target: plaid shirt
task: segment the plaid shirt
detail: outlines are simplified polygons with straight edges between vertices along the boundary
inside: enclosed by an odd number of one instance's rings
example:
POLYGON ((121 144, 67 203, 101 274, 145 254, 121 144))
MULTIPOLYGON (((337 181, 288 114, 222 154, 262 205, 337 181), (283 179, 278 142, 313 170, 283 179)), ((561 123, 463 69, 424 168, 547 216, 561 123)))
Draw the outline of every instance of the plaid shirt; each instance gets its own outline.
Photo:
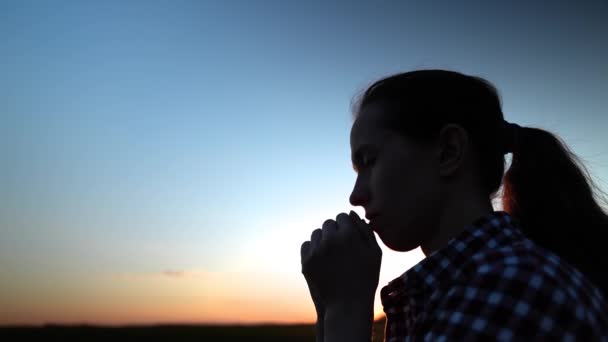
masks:
POLYGON ((557 256, 535 244, 522 234, 513 218, 506 213, 498 211, 477 220, 456 237, 450 240, 446 246, 436 251, 382 289, 381 298, 387 318, 385 330, 385 341, 435 341, 506 340, 527 341, 533 340, 588 341, 608 341, 608 306, 599 290, 576 269, 557 256))

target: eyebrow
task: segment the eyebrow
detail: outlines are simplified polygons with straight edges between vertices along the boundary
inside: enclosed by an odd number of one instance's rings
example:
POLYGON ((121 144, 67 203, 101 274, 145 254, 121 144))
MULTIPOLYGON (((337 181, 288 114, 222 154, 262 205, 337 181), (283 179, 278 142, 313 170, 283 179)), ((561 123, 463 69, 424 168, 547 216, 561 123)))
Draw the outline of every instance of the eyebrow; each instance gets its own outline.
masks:
POLYGON ((359 167, 361 164, 362 155, 366 153, 373 152, 375 152, 377 149, 374 145, 370 144, 363 144, 359 146, 358 146, 354 152, 351 156, 352 163, 353 169, 356 173, 358 173, 359 167))

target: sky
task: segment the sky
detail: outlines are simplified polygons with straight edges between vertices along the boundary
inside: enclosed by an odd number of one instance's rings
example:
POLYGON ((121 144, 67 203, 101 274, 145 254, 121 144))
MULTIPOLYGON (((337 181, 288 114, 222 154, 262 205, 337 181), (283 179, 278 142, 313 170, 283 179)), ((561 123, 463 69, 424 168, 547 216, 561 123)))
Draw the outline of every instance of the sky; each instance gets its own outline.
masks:
MULTIPOLYGON (((586 163, 601 188, 608 191, 608 114, 608 19, 607 1, 523 1, 468 3, 428 1, 337 2, 307 1, 0 1, 0 233, 0 324, 88 323, 97 324, 313 322, 316 317, 300 267, 299 246, 326 220, 353 209, 363 217, 364 210, 352 207, 348 201, 356 176, 350 163, 351 100, 376 79, 398 72, 439 67, 486 78, 499 88, 507 121, 544 128, 558 134, 586 163)), ((419 249, 400 254, 385 248, 379 288, 424 258, 419 249)), ((376 315, 383 312, 377 295, 376 315)))

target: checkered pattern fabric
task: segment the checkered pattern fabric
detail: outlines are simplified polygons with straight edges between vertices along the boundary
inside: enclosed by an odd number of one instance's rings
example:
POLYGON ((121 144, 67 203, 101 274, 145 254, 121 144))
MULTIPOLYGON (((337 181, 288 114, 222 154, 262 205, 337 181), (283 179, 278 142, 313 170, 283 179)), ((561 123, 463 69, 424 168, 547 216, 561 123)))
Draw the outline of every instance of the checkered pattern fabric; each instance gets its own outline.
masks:
POLYGON ((602 293, 576 269, 559 257, 535 244, 523 235, 513 217, 504 212, 497 211, 475 221, 444 247, 436 251, 382 289, 381 298, 387 318, 384 341, 466 341, 487 340, 510 341, 608 341, 608 306, 602 293))

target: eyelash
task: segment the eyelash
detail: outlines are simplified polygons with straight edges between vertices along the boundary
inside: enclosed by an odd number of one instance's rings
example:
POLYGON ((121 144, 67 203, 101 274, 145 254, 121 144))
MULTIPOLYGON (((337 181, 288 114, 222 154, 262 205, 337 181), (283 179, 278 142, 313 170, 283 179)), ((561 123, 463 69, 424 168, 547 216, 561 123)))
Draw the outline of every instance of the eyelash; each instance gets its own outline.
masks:
POLYGON ((362 158, 361 160, 361 164, 362 168, 365 168, 371 166, 375 160, 373 158, 365 159, 367 158, 362 158))

